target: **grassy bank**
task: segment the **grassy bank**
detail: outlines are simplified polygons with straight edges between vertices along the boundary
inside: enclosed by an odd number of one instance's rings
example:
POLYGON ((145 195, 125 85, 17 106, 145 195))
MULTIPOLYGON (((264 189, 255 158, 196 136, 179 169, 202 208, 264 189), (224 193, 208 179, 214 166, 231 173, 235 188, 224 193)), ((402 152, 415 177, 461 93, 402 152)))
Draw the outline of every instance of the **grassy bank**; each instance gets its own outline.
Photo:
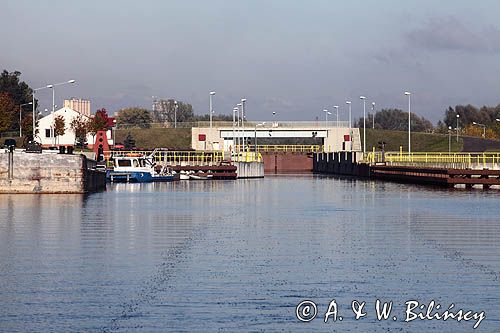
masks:
MULTIPOLYGON (((378 148, 378 142, 382 141, 386 142, 386 151, 399 151, 401 145, 406 152, 408 148, 408 132, 398 131, 379 130, 367 129, 367 150, 371 151, 375 146, 377 151, 381 149, 378 148)), ((449 135, 415 132, 411 134, 411 146, 413 152, 448 152, 449 146, 449 135)), ((462 151, 463 145, 463 140, 461 137, 457 143, 456 136, 452 135, 451 146, 451 152, 458 152, 462 151)), ((363 131, 362 128, 360 131, 362 143, 363 141, 363 131)))
POLYGON ((153 149, 159 147, 172 149, 185 150, 191 148, 191 128, 180 128, 176 129, 170 128, 151 128, 149 129, 118 129, 115 133, 115 138, 117 143, 123 143, 128 133, 130 132, 136 142, 136 147, 142 149, 153 149))

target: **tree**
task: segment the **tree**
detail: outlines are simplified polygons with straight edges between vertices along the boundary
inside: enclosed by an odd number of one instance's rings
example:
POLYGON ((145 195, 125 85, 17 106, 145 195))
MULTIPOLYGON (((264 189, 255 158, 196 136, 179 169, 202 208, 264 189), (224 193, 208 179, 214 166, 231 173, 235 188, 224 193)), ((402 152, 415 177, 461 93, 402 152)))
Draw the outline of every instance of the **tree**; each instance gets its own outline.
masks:
POLYGON ((192 105, 181 101, 177 101, 177 111, 176 108, 176 102, 174 99, 162 100, 164 99, 155 101, 154 113, 153 114, 155 122, 167 123, 165 122, 174 123, 175 121, 180 122, 191 122, 195 118, 192 105))
POLYGON ((54 117, 54 121, 53 126, 54 130, 54 134, 57 141, 57 137, 65 134, 65 120, 63 115, 58 115, 54 117))
POLYGON ((89 128, 88 121, 81 115, 76 116, 78 117, 73 118, 73 119, 70 124, 70 128, 74 131, 75 135, 75 146, 79 147, 83 147, 87 144, 86 139, 89 132, 89 128))
POLYGON ((135 140, 130 132, 129 131, 124 141, 124 148, 127 150, 131 150, 135 148, 136 141, 135 140))
POLYGON ((0 92, 0 132, 5 132, 11 129, 14 122, 16 110, 17 109, 14 101, 12 98, 10 93, 6 92, 0 92))
MULTIPOLYGON (((21 72, 15 71, 10 73, 6 70, 2 70, 4 71, 0 74, 0 92, 4 92, 9 93, 15 105, 19 106, 19 105, 31 102, 32 100, 32 95, 33 91, 24 81, 20 81, 21 72)), ((19 117, 14 117, 13 121, 8 130, 12 130, 13 131, 19 129, 19 117)), ((22 110, 22 118, 23 118, 30 113, 28 108, 22 110)), ((35 99, 35 107, 37 106, 37 102, 35 99)))
POLYGON ((150 112, 146 109, 141 108, 137 107, 130 108, 126 108, 122 109, 117 112, 116 121, 118 126, 122 128, 132 128, 136 127, 141 128, 150 128, 152 119, 150 112))
MULTIPOLYGON (((408 112, 405 112, 399 109, 383 109, 375 113, 375 128, 387 130, 408 131, 408 112)), ((425 118, 412 113, 411 116, 411 130, 417 132, 427 132, 432 131, 433 127, 432 123, 425 118)), ((359 118, 355 123, 355 126, 362 127, 363 125, 363 118, 359 118)), ((372 115, 369 113, 366 120, 368 129, 371 124, 372 115)))
POLYGON ((88 125, 89 129, 89 133, 93 136, 93 141, 95 141, 95 136, 98 131, 107 130, 108 128, 108 122, 109 116, 108 118, 107 112, 105 108, 104 108, 97 110, 95 116, 91 118, 88 125))

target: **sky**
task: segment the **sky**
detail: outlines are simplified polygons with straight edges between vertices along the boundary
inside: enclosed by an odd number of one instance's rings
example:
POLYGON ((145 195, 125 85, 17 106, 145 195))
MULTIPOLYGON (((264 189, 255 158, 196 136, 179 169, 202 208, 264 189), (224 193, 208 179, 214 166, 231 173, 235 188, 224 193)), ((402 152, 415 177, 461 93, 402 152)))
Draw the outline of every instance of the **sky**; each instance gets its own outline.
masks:
MULTIPOLYGON (((210 91, 215 91, 214 108, 216 113, 229 114, 240 98, 246 98, 247 119, 252 120, 269 120, 274 110, 279 120, 305 120, 324 119, 324 110, 339 104, 339 120, 347 120, 346 100, 352 100, 353 118, 363 115, 362 95, 367 97, 367 111, 374 101, 377 109, 394 107, 407 110, 406 90, 411 92, 411 111, 434 122, 442 118, 446 108, 457 104, 496 105, 500 103, 500 0, 467 1, 455 0, 358 0, 342 1, 320 0, 190 0, 142 0, 79 0, 1 0, 0 22, 2 46, 0 50, 0 69, 23 72, 21 78, 33 88, 74 79, 76 84, 56 87, 56 104, 61 105, 64 97, 90 98, 93 111, 103 107, 112 113, 124 107, 135 106, 151 108, 152 96, 175 99, 192 104, 196 114, 208 113, 210 91)), ((51 107, 52 92, 48 88, 37 93, 42 109, 51 107)))

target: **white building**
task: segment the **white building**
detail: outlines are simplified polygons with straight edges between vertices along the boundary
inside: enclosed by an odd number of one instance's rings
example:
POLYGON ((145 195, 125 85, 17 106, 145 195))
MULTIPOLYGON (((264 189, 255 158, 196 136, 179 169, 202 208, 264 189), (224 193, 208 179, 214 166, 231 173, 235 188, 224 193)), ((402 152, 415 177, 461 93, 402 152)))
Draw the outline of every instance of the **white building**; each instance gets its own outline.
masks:
MULTIPOLYGON (((70 125, 74 118, 76 118, 80 116, 87 120, 91 118, 67 107, 64 107, 42 118, 38 122, 38 137, 43 147, 58 146, 72 146, 75 144, 76 136, 70 125), (65 135, 54 137, 53 132, 54 118, 59 115, 63 116, 65 123, 65 135)), ((93 138, 89 133, 87 136, 87 142, 90 148, 93 146, 93 138)), ((113 145, 111 130, 107 130, 108 144, 113 145)))

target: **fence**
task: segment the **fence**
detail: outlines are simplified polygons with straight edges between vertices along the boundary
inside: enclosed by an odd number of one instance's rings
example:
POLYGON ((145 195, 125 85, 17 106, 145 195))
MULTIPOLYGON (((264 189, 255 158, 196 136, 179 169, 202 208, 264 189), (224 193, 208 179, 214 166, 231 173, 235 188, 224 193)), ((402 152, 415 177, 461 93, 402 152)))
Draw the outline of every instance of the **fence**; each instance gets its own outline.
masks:
POLYGON ((442 167, 465 169, 492 168, 500 168, 500 153, 433 153, 421 152, 417 153, 389 152, 385 153, 383 157, 381 152, 371 152, 366 155, 364 159, 366 162, 374 164, 379 163, 384 163, 388 165, 413 166, 442 167))
MULTIPOLYGON (((257 152, 300 152, 305 153, 320 152, 324 152, 324 146, 320 145, 257 145, 257 152)), ((254 152, 255 150, 255 145, 246 145, 245 148, 247 151, 254 152)), ((235 147, 237 151, 243 150, 243 145, 236 145, 235 147)))

